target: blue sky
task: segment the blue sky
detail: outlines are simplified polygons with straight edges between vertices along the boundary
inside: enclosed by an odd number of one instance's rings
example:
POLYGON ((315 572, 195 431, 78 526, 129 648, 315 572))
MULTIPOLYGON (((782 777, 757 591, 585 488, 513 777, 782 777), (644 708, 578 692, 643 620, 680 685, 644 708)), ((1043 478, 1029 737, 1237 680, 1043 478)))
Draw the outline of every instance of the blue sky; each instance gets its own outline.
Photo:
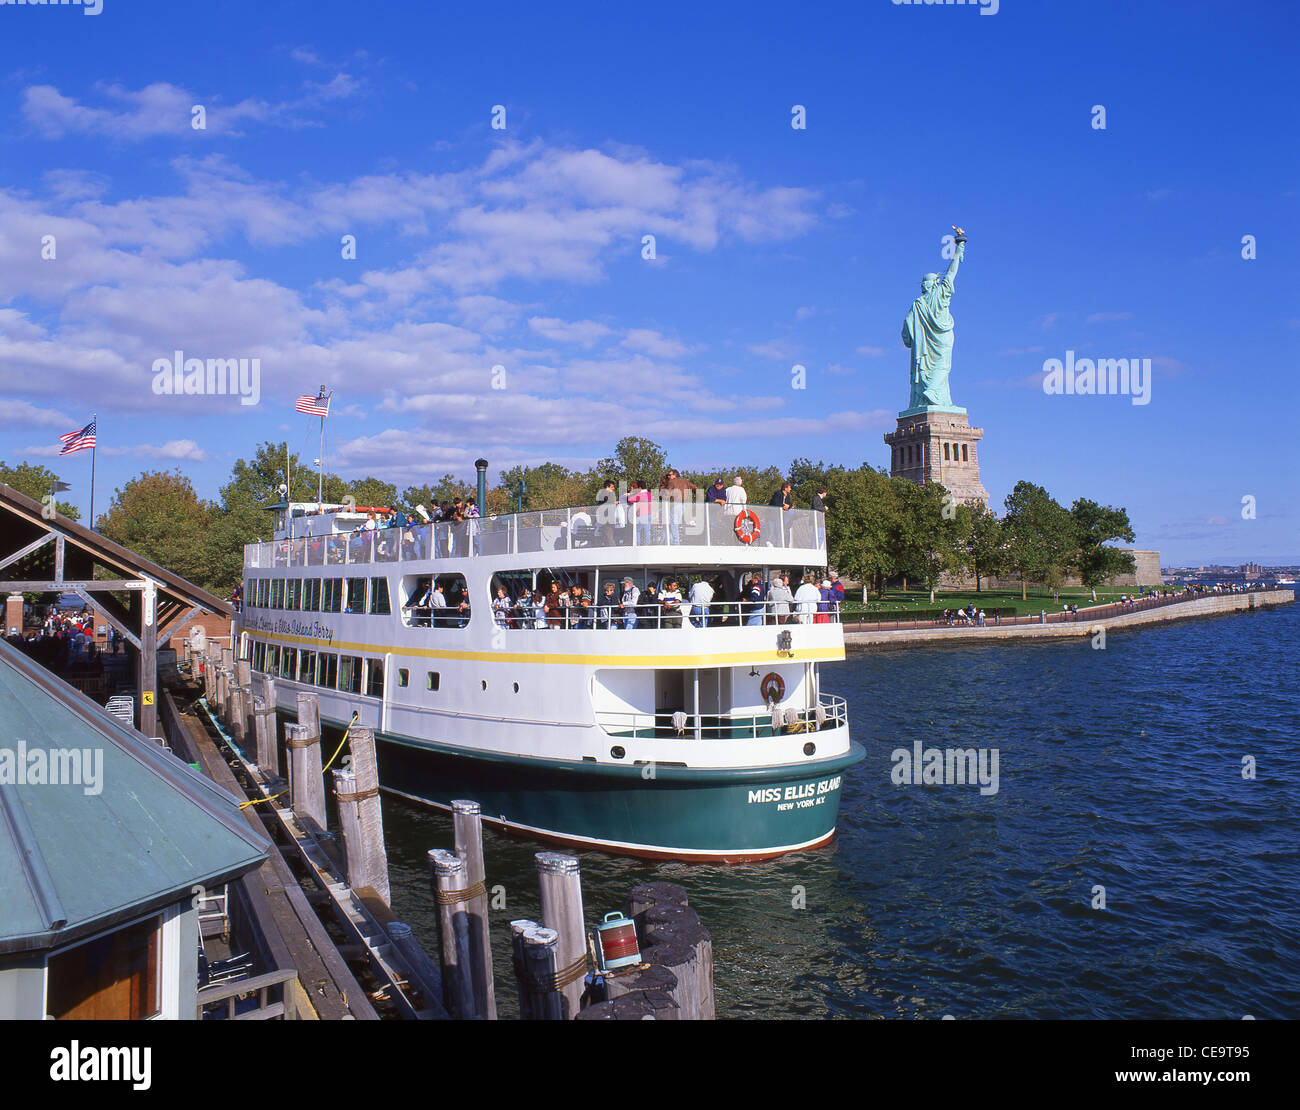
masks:
POLYGON ((57 437, 99 412, 98 506, 141 469, 179 466, 208 497, 259 441, 285 439, 315 457, 315 423, 293 413, 292 399, 324 382, 337 391, 326 456, 339 473, 416 484, 489 457, 493 470, 551 459, 584 468, 626 434, 655 438, 683 468, 812 459, 888 465, 883 435, 908 400, 908 361, 898 333, 922 272, 942 269, 941 237, 958 223, 971 235, 955 296, 954 398, 984 430, 981 474, 996 507, 1018 479, 1038 481, 1066 504, 1080 495, 1129 508, 1140 546, 1160 548, 1164 562, 1300 562, 1295 493, 1300 457, 1292 388, 1300 342, 1296 46, 1300 10, 1291 4, 1000 1, 997 11, 868 0, 846 5, 659 5, 640 14, 602 5, 535 6, 238 2, 214 5, 103 0, 103 11, 0 5, 6 64, 0 95, 0 458, 54 464, 87 507, 88 453, 52 462, 57 437), (260 402, 154 394, 152 363, 179 348, 190 358, 260 358, 260 402), (1043 361, 1075 357, 1152 359, 1151 398, 1045 395, 1043 361), (807 367, 806 390, 791 389, 793 365, 807 367), (342 259, 342 236, 356 236, 356 260, 342 259), (792 106, 805 106, 807 129, 791 128, 792 106), (191 127, 193 105, 207 110, 206 131, 191 127), (493 105, 505 106, 505 130, 491 128, 493 105), (1244 235, 1255 235, 1257 258, 1242 258, 1244 235), (655 235, 656 259, 641 257, 645 234, 655 235), (505 367, 505 389, 492 389, 492 366, 505 367))

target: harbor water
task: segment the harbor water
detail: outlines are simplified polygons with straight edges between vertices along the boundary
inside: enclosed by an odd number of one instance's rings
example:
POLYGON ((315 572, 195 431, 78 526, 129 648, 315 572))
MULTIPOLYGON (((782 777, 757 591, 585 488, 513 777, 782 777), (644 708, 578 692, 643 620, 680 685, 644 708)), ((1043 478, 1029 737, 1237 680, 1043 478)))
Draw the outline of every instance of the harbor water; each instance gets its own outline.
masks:
MULTIPOLYGON (((1300 766, 1294 661, 1300 653, 1300 603, 1257 613, 1216 617, 1109 635, 1103 648, 1086 641, 856 654, 823 669, 823 689, 848 698, 854 737, 869 753, 845 778, 837 839, 825 849, 746 866, 691 866, 581 853, 587 920, 595 924, 640 880, 662 878, 683 884, 714 939, 719 1018, 1295 1018, 1300 1010, 1300 766), (924 748, 980 749, 997 755, 997 792, 975 785, 898 785, 893 753, 924 748)), ((383 805, 395 909, 436 953, 436 928, 427 876, 426 849, 452 845, 449 817, 387 798, 383 805)), ((488 830, 486 850, 501 1015, 516 1015, 506 922, 539 914, 533 853, 544 846, 488 830)))

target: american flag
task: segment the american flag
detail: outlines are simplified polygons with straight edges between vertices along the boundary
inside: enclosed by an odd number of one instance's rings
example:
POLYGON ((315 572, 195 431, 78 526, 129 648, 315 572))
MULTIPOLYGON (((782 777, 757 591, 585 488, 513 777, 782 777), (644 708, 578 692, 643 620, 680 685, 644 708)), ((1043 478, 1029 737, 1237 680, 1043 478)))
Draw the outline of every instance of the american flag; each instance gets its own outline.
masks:
POLYGON ((96 448, 96 421, 92 421, 80 430, 59 436, 64 445, 60 452, 60 456, 82 450, 96 448))
POLYGON ((319 396, 304 395, 297 398, 296 407, 297 412, 315 416, 327 417, 330 399, 323 391, 319 396))

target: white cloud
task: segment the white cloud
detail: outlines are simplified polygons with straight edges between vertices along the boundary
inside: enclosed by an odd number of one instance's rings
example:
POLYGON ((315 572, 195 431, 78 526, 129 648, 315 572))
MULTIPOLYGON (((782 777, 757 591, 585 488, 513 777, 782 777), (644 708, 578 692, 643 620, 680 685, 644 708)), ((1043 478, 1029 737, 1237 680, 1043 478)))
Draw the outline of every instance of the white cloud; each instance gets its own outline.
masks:
POLYGON ((555 342, 577 345, 587 348, 591 347, 600 339, 611 334, 611 328, 591 320, 571 322, 551 317, 531 317, 528 322, 531 329, 542 336, 555 342))
POLYGON ((869 357, 883 357, 886 353, 884 349, 876 346, 861 346, 856 348, 856 353, 869 357))
POLYGON ((759 357, 781 361, 791 361, 797 357, 796 349, 789 341, 782 339, 774 339, 763 343, 749 345, 748 350, 759 357))
POLYGON ((1115 312, 1111 313, 1094 313, 1087 316, 1084 323, 1101 323, 1130 320, 1134 317, 1132 312, 1115 312))
POLYGON ((622 342, 623 346, 631 350, 638 351, 654 358, 677 359, 691 353, 692 348, 677 340, 665 337, 658 332, 650 329, 635 328, 628 330, 622 342))

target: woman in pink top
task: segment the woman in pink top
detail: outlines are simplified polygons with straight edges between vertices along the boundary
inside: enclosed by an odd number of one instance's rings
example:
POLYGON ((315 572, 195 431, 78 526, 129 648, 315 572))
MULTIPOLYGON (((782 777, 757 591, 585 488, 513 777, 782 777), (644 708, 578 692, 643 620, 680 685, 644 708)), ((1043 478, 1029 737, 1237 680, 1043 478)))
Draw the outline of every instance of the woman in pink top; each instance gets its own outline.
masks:
POLYGON ((650 543, 651 533, 651 505, 652 497, 650 491, 639 481, 635 480, 630 483, 630 490, 627 496, 628 504, 632 506, 635 517, 637 545, 646 545, 650 543))

